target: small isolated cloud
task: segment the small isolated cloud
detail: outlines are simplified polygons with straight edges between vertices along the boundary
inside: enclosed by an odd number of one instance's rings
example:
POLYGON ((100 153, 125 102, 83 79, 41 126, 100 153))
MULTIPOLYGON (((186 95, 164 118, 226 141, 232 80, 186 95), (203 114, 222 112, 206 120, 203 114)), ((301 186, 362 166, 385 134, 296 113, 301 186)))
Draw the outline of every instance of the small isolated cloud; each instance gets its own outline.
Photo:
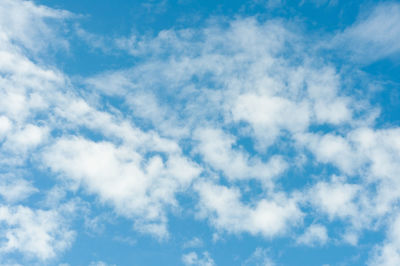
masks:
POLYGON ((203 246, 204 245, 203 241, 199 238, 198 237, 194 237, 194 238, 184 243, 182 247, 185 249, 195 248, 199 248, 203 246))
POLYGON ((184 254, 182 257, 182 261, 185 266, 212 266, 216 265, 213 259, 211 258, 209 253, 207 252, 203 252, 200 256, 195 252, 189 252, 191 253, 184 254))
POLYGON ((135 246, 137 244, 137 240, 131 237, 127 236, 116 236, 112 238, 114 239, 113 240, 121 243, 126 244, 130 246, 135 246))
POLYGON ((247 260, 242 263, 242 266, 274 266, 277 264, 271 259, 269 250, 258 247, 255 250, 247 260))
POLYGON ((109 264, 103 261, 93 261, 91 262, 90 262, 89 266, 116 266, 116 264, 109 264))
POLYGON ((318 224, 312 224, 312 225, 308 227, 302 235, 297 239, 297 243, 300 244, 311 246, 319 245, 323 245, 327 243, 328 239, 329 239, 326 227, 318 224))

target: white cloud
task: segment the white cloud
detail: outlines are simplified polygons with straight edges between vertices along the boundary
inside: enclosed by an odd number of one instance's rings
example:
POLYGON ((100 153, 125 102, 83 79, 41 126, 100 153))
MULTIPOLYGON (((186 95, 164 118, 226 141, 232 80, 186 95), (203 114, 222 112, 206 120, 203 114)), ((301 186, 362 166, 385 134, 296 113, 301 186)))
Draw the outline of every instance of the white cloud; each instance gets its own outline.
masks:
POLYGON ((182 257, 182 261, 185 266, 211 266, 216 265, 214 261, 210 256, 208 252, 204 252, 201 257, 195 252, 189 252, 191 253, 184 254, 182 257))
POLYGON ((360 232, 355 230, 350 230, 352 229, 348 230, 342 235, 342 239, 344 242, 349 244, 355 246, 358 244, 360 232))
POLYGON ((327 214, 331 220, 337 217, 342 218, 355 215, 358 213, 357 205, 354 201, 360 191, 360 185, 350 184, 344 182, 337 177, 333 177, 333 182, 319 182, 310 190, 311 202, 315 206, 321 211, 327 214))
MULTIPOLYGON (((220 172, 228 179, 230 188, 212 184, 207 181, 196 186, 200 199, 199 206, 200 216, 206 219, 219 230, 235 233, 246 232, 270 237, 283 233, 291 226, 301 221, 302 212, 298 203, 311 202, 312 206, 328 217, 328 222, 337 219, 350 222, 350 228, 346 232, 368 228, 373 220, 379 220, 382 213, 394 202, 394 193, 388 193, 391 182, 379 184, 379 198, 387 194, 385 201, 367 201, 372 187, 378 171, 394 172, 396 159, 379 161, 380 167, 370 167, 377 160, 357 139, 358 126, 370 127, 372 131, 375 115, 355 99, 344 93, 343 73, 337 71, 333 65, 325 64, 314 58, 302 46, 301 36, 290 31, 283 22, 271 21, 260 23, 253 18, 235 20, 224 25, 216 23, 201 29, 166 30, 153 37, 142 38, 135 36, 120 41, 121 48, 130 50, 131 54, 142 59, 141 63, 131 68, 105 72, 87 79, 87 83, 98 95, 118 97, 131 107, 134 118, 148 122, 151 128, 163 136, 168 136, 180 143, 189 143, 190 156, 200 155, 200 165, 212 170, 211 177, 220 172), (340 174, 347 175, 351 178, 360 175, 360 180, 350 181, 346 179, 326 182, 312 179, 311 191, 298 191, 296 199, 276 191, 269 191, 264 199, 254 195, 245 203, 241 202, 240 183, 232 181, 255 179, 271 182, 268 189, 281 187, 273 185, 281 179, 273 178, 282 174, 288 165, 280 154, 293 148, 298 158, 306 156, 305 148, 312 152, 316 159, 313 166, 336 166, 340 174), (248 152, 237 144, 241 137, 251 138, 255 152, 248 152), (291 57, 281 57, 276 55, 288 49, 303 59, 294 64, 291 57), (313 126, 317 128, 328 126, 326 131, 310 132, 313 126), (383 167, 383 161, 390 162, 390 167, 383 167), (277 221, 269 224, 270 217, 275 217, 277 221), (333 193, 334 197, 326 197, 324 193, 333 193), (358 115, 365 111, 367 119, 358 115), (357 222, 355 217, 362 217, 362 222, 357 222), (258 223, 258 219, 268 222, 258 223)), ((95 118, 87 118, 87 125, 94 124, 95 118)))
POLYGON ((190 240, 184 243, 183 246, 184 249, 194 248, 198 248, 203 246, 204 243, 203 242, 200 238, 196 237, 195 237, 190 240))
POLYGON ((3 138, 12 127, 12 124, 10 120, 5 116, 1 116, 0 119, 0 138, 3 138))
POLYGON ((58 253, 63 251, 69 247, 74 239, 75 233, 64 224, 63 217, 59 215, 56 211, 50 210, 35 210, 22 206, 11 207, 2 205, 0 208, 0 217, 1 235, 2 241, 0 245, 0 253, 6 254, 13 252, 20 252, 28 257, 33 257, 42 260, 47 260, 55 257, 58 253))
POLYGON ((39 191, 32 184, 24 179, 13 176, 1 175, 0 178, 0 194, 5 201, 12 203, 17 202, 23 200, 27 198, 32 194, 39 191))
POLYGON ((164 135, 173 135, 177 137, 188 137, 187 131, 196 127, 247 126, 247 135, 255 138, 257 151, 263 152, 281 136, 306 131, 311 124, 325 124, 340 125, 353 120, 352 99, 342 94, 340 76, 332 66, 315 67, 312 59, 306 53, 296 35, 288 30, 283 23, 274 20, 259 24, 254 18, 233 20, 228 26, 218 24, 200 29, 170 30, 161 32, 152 39, 146 38, 131 44, 135 56, 145 58, 144 62, 131 68, 106 72, 87 79, 86 83, 106 95, 122 96, 127 105, 131 106, 133 115, 149 122, 164 135), (304 57, 305 64, 293 66, 290 58, 282 58, 275 54, 290 48, 285 43, 295 43, 295 53, 304 57), (147 57, 149 53, 154 56, 147 57))
POLYGON ((265 184, 270 184, 272 183, 271 179, 280 175, 287 167, 286 162, 279 156, 272 156, 266 164, 256 157, 252 158, 244 151, 240 149, 234 149, 233 146, 236 142, 233 136, 226 133, 219 129, 202 128, 204 129, 197 129, 194 134, 194 140, 200 140, 196 150, 203 156, 203 161, 211 165, 215 170, 223 172, 229 180, 241 180, 254 178, 258 179, 265 184))
POLYGON ((309 148, 315 155, 317 160, 323 163, 332 163, 338 167, 342 171, 347 174, 352 174, 359 169, 363 160, 362 155, 356 154, 353 149, 350 143, 345 139, 347 138, 341 136, 328 133, 321 136, 317 134, 308 133, 306 134, 296 135, 297 141, 302 144, 309 148))
POLYGON ((309 124, 310 114, 309 106, 307 102, 296 103, 282 97, 271 96, 249 93, 238 96, 232 108, 232 113, 234 121, 246 121, 252 126, 257 136, 262 139, 264 143, 270 146, 279 135, 281 130, 286 129, 294 132, 305 130, 309 124))
POLYGON ((135 218, 137 229, 149 232, 165 238, 168 234, 165 227, 166 217, 166 207, 176 206, 175 193, 182 191, 190 185, 192 181, 199 173, 198 167, 178 154, 170 154, 165 161, 158 155, 147 158, 127 147, 115 145, 109 142, 96 142, 76 137, 74 138, 64 138, 59 140, 44 153, 44 161, 54 172, 59 172, 66 178, 83 187, 89 193, 98 195, 101 201, 108 203, 115 207, 117 213, 129 218, 135 218))
POLYGON ((400 7, 399 3, 393 2, 382 2, 364 12, 353 25, 347 28, 333 39, 333 43, 344 49, 350 49, 351 55, 355 60, 368 63, 377 60, 399 54, 400 50, 400 30, 398 26, 400 22, 400 7))
MULTIPOLYGON (((71 246, 74 236, 74 232, 70 230, 64 216, 60 213, 64 207, 58 206, 60 211, 39 209, 34 209, 20 205, 12 205, 24 200, 36 192, 43 192, 33 186, 31 181, 27 181, 28 176, 31 171, 26 166, 26 161, 31 159, 33 165, 35 150, 49 140, 51 128, 46 120, 51 114, 49 107, 57 96, 59 88, 65 87, 66 80, 62 73, 45 65, 44 61, 39 60, 39 57, 54 48, 66 47, 67 43, 62 38, 58 38, 58 32, 56 28, 61 25, 60 20, 72 16, 68 12, 37 5, 30 1, 6 0, 0 2, 0 70, 0 170, 11 174, 2 174, 0 182, 0 194, 3 200, 9 204, 0 206, 0 219, 1 235, 0 252, 6 264, 12 264, 13 260, 8 260, 9 255, 17 257, 19 262, 25 258, 29 261, 42 261, 52 259, 71 246)), ((32 181, 35 177, 29 176, 32 181)))
POLYGON ((13 149, 22 150, 30 148, 32 148, 38 145, 46 139, 48 134, 48 128, 44 127, 40 127, 35 125, 29 124, 26 125, 26 126, 9 137, 7 142, 4 146, 11 146, 8 148, 13 149))
MULTIPOLYGON (((399 197, 397 192, 400 185, 397 178, 397 173, 399 172, 400 150, 399 138, 400 132, 398 128, 379 129, 375 130, 370 128, 362 127, 349 132, 344 136, 328 134, 322 136, 314 135, 297 136, 299 143, 304 143, 314 154, 319 162, 332 164, 339 168, 342 172, 354 176, 360 176, 361 179, 359 184, 349 184, 341 183, 340 193, 346 193, 340 197, 342 201, 350 201, 355 197, 359 198, 361 206, 364 213, 376 217, 378 217, 390 211, 393 205, 399 197), (374 189, 376 193, 367 196, 368 189, 374 189), (361 188, 364 192, 356 196, 356 191, 360 191, 361 188)), ((334 209, 333 205, 344 215, 357 214, 355 204, 349 204, 342 202, 346 207, 341 210, 340 203, 335 201, 339 205, 326 203, 326 207, 329 211, 330 215, 338 214, 334 209)), ((319 189, 323 190, 325 185, 321 182, 319 189)), ((318 204, 323 204, 322 198, 317 200, 318 204)), ((335 196, 328 201, 334 200, 335 196)))
POLYGON ((109 264, 103 261, 93 261, 91 262, 90 262, 89 266, 117 266, 114 264, 109 264))
POLYGON ((305 231, 297 240, 297 243, 311 246, 318 245, 323 245, 327 242, 329 237, 328 236, 326 227, 319 224, 311 224, 305 231))
POLYGON ((52 9, 45 6, 35 5, 32 1, 12 0, 3 0, 0 5, 0 30, 2 33, 0 36, 0 45, 5 41, 15 42, 19 45, 33 52, 39 52, 50 44, 57 44, 57 46, 65 46, 68 44, 61 39, 56 37, 56 26, 59 21, 66 18, 71 17, 72 14, 66 11, 52 9), (51 20, 52 24, 47 22, 51 20))
POLYGON ((388 266, 397 265, 400 263, 400 217, 398 214, 394 218, 389 227, 387 231, 387 238, 382 245, 377 245, 375 248, 373 257, 370 259, 369 264, 370 265, 388 266))
MULTIPOLYGON (((255 18, 240 19, 199 29, 163 30, 154 37, 126 37, 117 41, 118 46, 141 58, 133 68, 107 71, 86 79, 81 85, 86 89, 78 93, 67 76, 55 69, 31 59, 49 48, 48 43, 67 46, 64 40, 57 38, 57 29, 46 20, 58 21, 71 16, 68 12, 50 9, 30 2, 5 0, 0 3, 0 142, 1 151, 0 164, 8 171, 13 171, 15 166, 28 167, 27 160, 51 175, 56 174, 70 186, 61 190, 53 189, 46 197, 56 196, 53 201, 47 200, 45 204, 55 209, 66 193, 65 189, 96 195, 99 201, 113 207, 116 214, 133 220, 136 230, 164 237, 168 235, 167 224, 169 209, 180 209, 176 195, 181 192, 192 193, 191 183, 199 197, 198 216, 208 221, 218 232, 247 233, 269 238, 285 234, 292 226, 301 225, 304 215, 326 214, 328 222, 338 219, 351 222, 349 228, 343 229, 346 242, 356 243, 356 233, 388 215, 399 198, 400 185, 397 176, 400 171, 400 133, 398 128, 373 129, 373 121, 358 121, 354 98, 343 94, 342 74, 332 66, 322 64, 303 48, 302 36, 292 31, 281 21, 258 22, 255 18), (315 156, 315 166, 336 166, 337 170, 348 178, 335 177, 328 181, 313 179, 308 189, 294 193, 283 192, 278 178, 288 166, 283 155, 289 150, 303 157, 304 148, 315 156), (262 195, 251 195, 245 200, 238 180, 248 180, 254 178, 263 182, 262 195), (227 186, 210 182, 210 176, 221 171, 229 182, 227 186), (237 145, 242 137, 251 138, 255 151, 249 152, 237 145), (100 102, 110 96, 120 98, 125 102, 120 106, 100 102), (331 132, 309 132, 311 126, 326 126, 336 128, 331 132), (304 213, 300 208, 305 202, 320 212, 304 213), (211 168, 213 172, 198 179, 204 168, 211 168), (131 113, 119 111, 127 106, 131 113)), ((55 211, 35 210, 20 206, 1 206, 1 222, 5 230, 2 252, 21 252, 45 260, 53 257, 70 245, 73 235, 55 211)), ((399 53, 397 22, 399 18, 399 4, 381 4, 369 15, 338 35, 337 42, 355 41, 361 48, 372 47, 369 61, 399 53)), ((14 203, 22 200, 37 190, 22 177, 13 181, 0 182, 0 194, 7 202, 14 203)), ((324 244, 328 238, 324 225, 311 225, 297 241, 302 244, 324 244)), ((386 262, 389 254, 396 260, 397 242, 389 238, 380 248, 376 260, 386 262)), ((207 252, 201 256, 192 252, 183 256, 183 261, 189 265, 214 265, 207 252)), ((88 36, 101 47, 101 41, 88 36)), ((256 249, 255 256, 265 253, 256 249)))
POLYGON ((241 192, 236 188, 230 188, 223 186, 210 183, 197 183, 196 189, 200 196, 199 203, 200 212, 198 216, 208 219, 212 225, 218 229, 226 232, 239 234, 245 232, 254 235, 261 235, 265 237, 271 237, 283 234, 291 227, 301 222, 303 215, 297 204, 296 199, 287 197, 281 194, 271 195, 269 199, 259 199, 254 204, 248 205, 241 202, 241 192))
POLYGON ((256 266, 273 266, 277 264, 271 259, 269 252, 270 253, 267 249, 262 249, 264 248, 257 247, 255 250, 247 260, 242 263, 242 266, 251 266, 249 265, 256 266))

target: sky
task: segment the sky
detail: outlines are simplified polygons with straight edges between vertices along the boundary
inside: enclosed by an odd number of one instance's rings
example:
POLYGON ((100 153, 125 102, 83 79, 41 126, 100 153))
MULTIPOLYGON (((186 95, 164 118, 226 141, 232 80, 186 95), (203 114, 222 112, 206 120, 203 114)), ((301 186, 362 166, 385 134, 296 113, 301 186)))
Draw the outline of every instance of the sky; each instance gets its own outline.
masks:
POLYGON ((285 0, 147 0, 68 0, 0 0, 0 265, 112 266, 171 265, 195 266, 232 265, 252 266, 303 265, 343 266, 347 265, 400 266, 400 1, 285 0))

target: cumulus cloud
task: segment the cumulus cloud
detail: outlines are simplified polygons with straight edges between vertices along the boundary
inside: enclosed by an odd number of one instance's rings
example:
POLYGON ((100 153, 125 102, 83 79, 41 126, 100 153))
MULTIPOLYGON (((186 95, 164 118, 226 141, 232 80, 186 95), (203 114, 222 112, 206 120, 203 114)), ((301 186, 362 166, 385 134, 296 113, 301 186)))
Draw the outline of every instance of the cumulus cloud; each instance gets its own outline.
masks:
MULTIPOLYGON (((129 120, 118 118, 116 113, 99 111, 85 100, 78 96, 67 77, 62 73, 34 62, 22 50, 9 48, 19 44, 35 54, 30 42, 36 43, 39 35, 44 38, 56 38, 54 27, 44 22, 46 18, 61 19, 71 16, 68 12, 60 11, 41 6, 37 6, 30 2, 13 2, 5 1, 1 7, 2 13, 8 8, 22 16, 19 26, 24 27, 30 22, 39 27, 28 34, 15 36, 5 30, 6 38, 1 40, 4 57, 0 67, 1 73, 5 75, 0 81, 1 120, 2 154, 0 162, 5 167, 16 165, 23 165, 36 154, 35 158, 40 165, 51 169, 78 184, 82 184, 89 193, 99 194, 100 200, 115 206, 118 214, 134 219, 137 230, 151 233, 164 237, 168 234, 165 225, 166 221, 165 206, 178 207, 174 197, 176 191, 182 191, 190 185, 192 179, 198 175, 200 170, 191 160, 184 157, 175 141, 161 138, 156 132, 145 132, 133 126, 129 120), (85 129, 100 134, 109 139, 99 142, 65 136, 57 140, 53 138, 55 131, 76 132, 85 129), (106 162, 101 169, 96 169, 101 161, 106 162), (47 144, 42 153, 37 150, 47 144), (117 141, 122 141, 124 145, 120 144, 116 146, 117 141), (152 151, 158 155, 149 156, 152 151), (78 162, 82 166, 74 168, 78 162)), ((14 191, 3 191, 2 195, 10 200, 18 197, 17 193, 23 189, 28 193, 28 182, 21 181, 18 187, 13 185, 14 191)), ((6 22, 14 25, 18 21, 11 20, 6 22)))
POLYGON ((297 240, 298 245, 299 244, 303 244, 311 246, 316 245, 323 245, 327 242, 329 237, 328 238, 327 230, 324 226, 317 224, 311 224, 305 231, 297 240))
POLYGON ((27 198, 32 194, 39 191, 30 182, 22 178, 19 178, 11 175, 2 175, 0 178, 0 194, 5 201, 12 203, 16 202, 21 201, 27 198))
MULTIPOLYGON (((178 141, 188 141, 193 154, 201 156, 201 165, 210 169, 209 176, 218 176, 231 182, 255 179, 262 181, 266 189, 272 189, 280 176, 289 166, 282 154, 290 150, 301 151, 302 146, 314 153, 319 163, 336 165, 346 174, 357 174, 365 160, 354 152, 354 144, 338 133, 317 133, 310 131, 311 127, 352 127, 358 123, 357 111, 351 107, 355 100, 343 92, 340 74, 329 64, 316 68, 310 62, 318 62, 301 46, 301 37, 288 30, 282 22, 272 21, 261 23, 254 19, 236 19, 227 25, 218 24, 201 29, 171 30, 163 31, 153 38, 146 38, 125 44, 125 49, 130 49, 132 55, 141 58, 144 62, 131 68, 106 72, 90 78, 86 81, 96 94, 121 98, 131 108, 135 121, 147 121, 150 127, 164 136, 171 136, 178 141), (280 57, 278 52, 295 51, 303 57, 300 64, 292 64, 292 57, 280 57), (251 138, 253 151, 246 150, 239 145, 241 138, 251 138), (280 146, 284 137, 288 141, 280 146), (167 116, 168 123, 162 123, 167 116)), ((255 197, 251 205, 241 202, 242 188, 234 186, 228 187, 201 181, 195 186, 199 196, 200 216, 208 219, 216 228, 234 233, 246 232, 268 236, 278 235, 286 231, 290 226, 302 220, 301 204, 308 195, 292 197, 283 191, 269 191, 269 199, 255 197), (248 222, 237 225, 242 216, 248 222), (265 222, 272 217, 276 217, 276 221, 265 222)), ((342 218, 347 215, 337 213, 331 208, 338 208, 335 202, 326 203, 321 209, 328 210, 329 215, 342 218)), ((315 190, 325 189, 322 183, 315 190)), ((359 207, 355 207, 348 212, 357 211, 359 207)), ((314 203, 319 200, 307 199, 314 203)))
POLYGON ((270 195, 270 198, 263 199, 259 199, 255 204, 251 205, 244 204, 241 200, 241 194, 238 188, 229 188, 221 185, 217 185, 210 183, 199 183, 196 187, 200 197, 199 199, 200 217, 209 219, 210 223, 215 227, 220 230, 238 234, 244 232, 254 235, 261 235, 265 237, 271 237, 285 233, 291 227, 302 221, 303 214, 298 205, 296 198, 288 198, 283 194, 270 195))
POLYGON ((0 216, 1 236, 2 240, 0 246, 0 252, 4 254, 15 252, 20 252, 29 257, 33 257, 42 260, 47 260, 53 258, 61 252, 68 248, 71 244, 76 234, 68 228, 65 224, 62 216, 55 211, 49 210, 35 210, 20 205, 13 207, 2 205, 0 208, 0 216))
POLYGON ((279 156, 274 156, 270 158, 268 162, 263 162, 258 158, 251 158, 245 151, 241 151, 238 149, 234 149, 233 146, 236 142, 233 136, 229 135, 221 130, 206 128, 196 129, 194 135, 194 139, 199 141, 197 149, 203 158, 203 161, 211 165, 215 170, 223 172, 229 180, 235 180, 255 178, 266 184, 271 183, 271 179, 278 176, 286 169, 287 165, 285 161, 279 156))
POLYGON ((164 207, 177 205, 174 194, 188 187, 193 179, 200 173, 197 166, 177 154, 169 157, 165 162, 161 156, 154 156, 144 159, 142 155, 128 148, 116 146, 108 142, 95 142, 81 138, 59 139, 44 153, 44 163, 50 167, 53 171, 61 173, 83 187, 90 193, 94 193, 99 196, 102 201, 113 205, 118 213, 129 218, 137 218, 136 224, 138 230, 147 231, 164 238, 168 233, 165 227, 166 216, 164 207), (147 224, 148 221, 153 223, 147 224))
POLYGON ((357 214, 357 205, 353 202, 360 190, 359 185, 349 184, 340 180, 340 178, 334 177, 332 182, 320 182, 315 185, 312 189, 310 193, 312 198, 311 201, 313 204, 323 212, 327 213, 331 220, 336 217, 344 217, 353 215, 357 214))

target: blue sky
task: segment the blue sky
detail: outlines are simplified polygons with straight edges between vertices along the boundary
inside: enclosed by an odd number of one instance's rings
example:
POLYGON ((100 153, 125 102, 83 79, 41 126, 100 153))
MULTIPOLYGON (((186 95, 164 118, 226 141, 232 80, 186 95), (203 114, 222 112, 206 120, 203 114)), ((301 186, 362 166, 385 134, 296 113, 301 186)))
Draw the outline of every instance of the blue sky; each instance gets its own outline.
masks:
POLYGON ((387 1, 283 0, 209 1, 180 0, 118 1, 1 0, 0 9, 0 265, 110 266, 115 265, 264 265, 382 265, 391 266, 400 265, 400 91, 400 3, 387 1))

